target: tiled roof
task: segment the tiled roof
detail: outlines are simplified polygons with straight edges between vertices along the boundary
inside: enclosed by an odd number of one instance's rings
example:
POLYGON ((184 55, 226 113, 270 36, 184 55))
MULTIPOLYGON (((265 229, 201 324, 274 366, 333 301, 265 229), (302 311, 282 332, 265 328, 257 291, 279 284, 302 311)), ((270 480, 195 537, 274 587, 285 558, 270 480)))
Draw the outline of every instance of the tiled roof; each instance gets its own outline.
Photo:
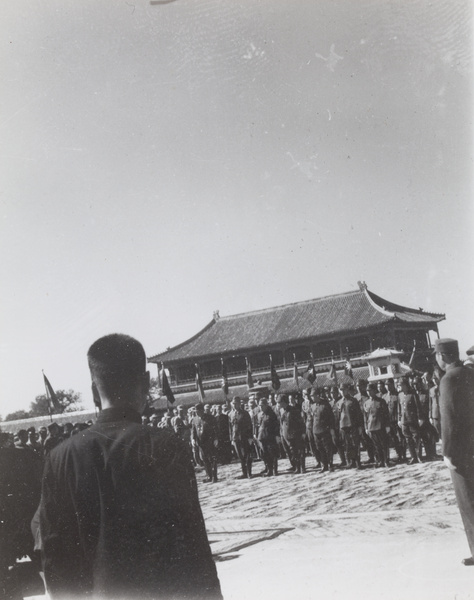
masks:
POLYGON ((150 362, 165 362, 198 358, 211 355, 223 355, 227 353, 302 341, 317 338, 328 338, 332 335, 344 333, 352 333, 381 325, 393 321, 424 325, 436 323, 444 319, 444 315, 425 312, 420 309, 412 309, 389 302, 364 289, 354 291, 261 310, 213 319, 205 328, 188 340, 164 352, 148 358, 150 362))

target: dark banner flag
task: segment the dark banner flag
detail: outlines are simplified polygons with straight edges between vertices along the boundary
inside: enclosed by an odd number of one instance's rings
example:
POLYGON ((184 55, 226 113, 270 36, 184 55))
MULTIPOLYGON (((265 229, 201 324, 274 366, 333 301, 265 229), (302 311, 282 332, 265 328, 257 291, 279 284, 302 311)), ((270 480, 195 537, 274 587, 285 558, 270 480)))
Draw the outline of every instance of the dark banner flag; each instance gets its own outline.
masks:
POLYGON ((226 399, 229 392, 229 386, 228 382, 227 369, 224 359, 221 358, 222 376, 222 378, 221 387, 226 397, 226 399))
POLYGON ((163 364, 162 362, 161 375, 161 387, 163 395, 166 396, 168 402, 172 404, 175 402, 175 398, 170 386, 169 381, 163 364))
POLYGON ((44 385, 45 383, 46 395, 49 403, 50 409, 50 414, 52 410, 56 413, 62 412, 62 408, 60 403, 47 377, 43 371, 44 385))
POLYGON ((254 387, 251 368, 250 363, 247 357, 246 356, 247 374, 247 386, 249 390, 254 387))
POLYGON ((335 365, 333 360, 328 374, 328 378, 333 381, 336 386, 337 386, 337 374, 335 365))
POLYGON ((316 373, 315 369, 314 362, 313 354, 311 352, 311 358, 306 371, 303 376, 312 384, 315 382, 316 378, 316 373))
POLYGON ((202 402, 204 402, 205 398, 205 393, 204 391, 202 379, 199 367, 199 366, 196 362, 195 366, 196 368, 196 388, 199 394, 200 400, 202 402))
POLYGON ((270 365, 271 383, 272 387, 275 392, 279 389, 281 385, 279 377, 273 363, 272 355, 270 353, 270 365))
POLYGON ((297 390, 299 389, 299 376, 298 367, 295 354, 292 356, 294 357, 293 376, 294 384, 297 390))

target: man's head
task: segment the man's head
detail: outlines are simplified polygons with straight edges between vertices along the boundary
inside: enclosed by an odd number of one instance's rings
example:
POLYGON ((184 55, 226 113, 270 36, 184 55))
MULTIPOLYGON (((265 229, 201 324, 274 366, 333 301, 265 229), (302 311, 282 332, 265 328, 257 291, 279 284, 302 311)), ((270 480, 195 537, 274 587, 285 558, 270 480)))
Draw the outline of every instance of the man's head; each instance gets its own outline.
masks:
POLYGON ((394 382, 395 381, 391 378, 387 380, 387 386, 388 392, 392 393, 396 392, 396 388, 394 382))
POLYGON ((17 433, 18 440, 25 445, 28 440, 28 434, 27 430, 23 429, 20 429, 17 433))
POLYGON ((347 399, 351 397, 351 386, 349 383, 345 382, 341 385, 341 390, 343 397, 347 399))
POLYGON ((367 380, 362 378, 357 381, 357 388, 360 394, 361 393, 365 393, 367 389, 367 380))
POLYGON ((122 334, 111 334, 98 339, 89 349, 87 356, 92 380, 92 387, 95 403, 103 408, 114 406, 127 406, 133 408, 141 413, 146 403, 149 386, 149 374, 146 368, 146 356, 142 345, 132 337, 122 334))
POLYGON ((400 387, 402 392, 405 393, 405 394, 410 392, 411 390, 411 386, 408 377, 403 377, 400 381, 400 387))
POLYGON ((240 410, 241 408, 241 399, 239 396, 235 396, 232 401, 231 403, 234 409, 236 410, 240 410))
POLYGON ((434 351, 436 356, 436 360, 438 365, 441 369, 445 371, 448 365, 455 362, 459 359, 459 349, 457 340, 449 338, 443 338, 435 340, 435 347, 434 351))
POLYGON ((204 414, 205 410, 204 411, 204 406, 202 403, 198 403, 195 407, 195 409, 197 416, 201 416, 204 414))
POLYGON ((281 407, 284 408, 288 407, 289 405, 288 396, 285 394, 281 394, 279 397, 279 402, 281 407))
POLYGON ((321 398, 320 394, 316 388, 312 388, 310 393, 311 401, 314 403, 318 403, 318 404, 322 402, 322 398, 321 398))
POLYGON ((39 430, 39 435, 42 440, 46 439, 47 435, 47 429, 45 426, 41 426, 39 430))
POLYGON ((367 386, 367 391, 368 393, 370 398, 372 398, 372 399, 377 397, 378 388, 376 383, 374 382, 370 382, 367 386))
POLYGON ((266 398, 262 396, 262 397, 259 398, 259 406, 262 411, 265 412, 268 406, 266 398))

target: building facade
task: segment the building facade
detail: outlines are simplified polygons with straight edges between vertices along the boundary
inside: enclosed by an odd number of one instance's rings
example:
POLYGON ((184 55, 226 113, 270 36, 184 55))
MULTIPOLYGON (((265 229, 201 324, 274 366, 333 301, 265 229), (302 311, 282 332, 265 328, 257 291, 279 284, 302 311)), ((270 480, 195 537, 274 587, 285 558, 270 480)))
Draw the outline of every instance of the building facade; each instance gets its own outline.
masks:
POLYGON ((157 364, 159 369, 162 363, 169 373, 170 384, 177 399, 187 404, 197 400, 195 381, 197 363, 200 370, 206 394, 211 402, 224 398, 221 390, 222 376, 222 361, 224 361, 230 386, 229 395, 244 394, 246 390, 247 361, 250 365, 254 380, 268 381, 270 377, 270 354, 282 384, 292 379, 295 361, 301 375, 313 359, 317 373, 327 373, 332 363, 341 374, 348 357, 357 374, 367 371, 366 363, 360 358, 378 348, 390 348, 405 353, 408 360, 416 343, 416 360, 419 368, 428 363, 432 348, 431 336, 438 337, 438 324, 446 315, 426 312, 422 309, 411 309, 386 300, 369 291, 365 283, 359 283, 359 290, 235 315, 222 317, 216 312, 212 320, 201 331, 181 344, 148 358, 149 362, 157 364))

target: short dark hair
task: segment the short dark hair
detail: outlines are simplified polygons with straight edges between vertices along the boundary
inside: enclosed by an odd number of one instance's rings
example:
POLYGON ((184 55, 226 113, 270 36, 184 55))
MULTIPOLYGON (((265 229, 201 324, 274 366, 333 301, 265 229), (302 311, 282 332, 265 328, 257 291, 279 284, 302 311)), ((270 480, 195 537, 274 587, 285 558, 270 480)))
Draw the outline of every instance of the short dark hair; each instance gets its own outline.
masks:
POLYGON ((125 394, 132 388, 146 371, 146 355, 142 344, 130 336, 123 334, 110 334, 99 339, 91 345, 87 354, 89 366, 93 380, 98 380, 110 395, 125 394))

